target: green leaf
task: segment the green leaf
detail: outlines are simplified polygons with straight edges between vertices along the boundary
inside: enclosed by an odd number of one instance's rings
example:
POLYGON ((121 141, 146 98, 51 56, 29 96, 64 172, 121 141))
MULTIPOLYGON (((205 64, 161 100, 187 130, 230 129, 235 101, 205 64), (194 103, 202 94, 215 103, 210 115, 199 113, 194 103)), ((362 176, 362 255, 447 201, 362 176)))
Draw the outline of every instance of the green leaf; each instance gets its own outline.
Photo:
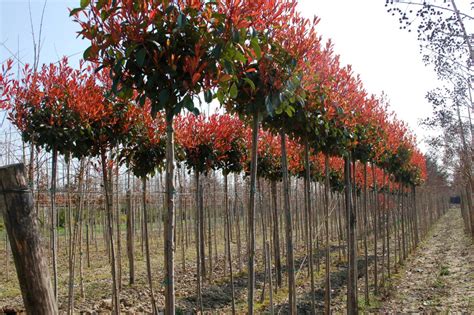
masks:
POLYGON ((267 112, 270 116, 273 116, 274 111, 273 106, 271 99, 271 95, 270 97, 269 95, 265 97, 265 104, 267 112))
POLYGON ((207 103, 211 103, 213 98, 212 91, 210 90, 206 90, 204 93, 204 98, 207 103))
POLYGON ((100 14, 102 21, 104 21, 108 18, 110 14, 109 11, 105 10, 101 11, 101 14, 100 14))
POLYGON ((294 108, 291 106, 287 106, 285 109, 286 114, 290 117, 292 117, 294 112, 294 108))
POLYGON ((92 50, 92 46, 90 46, 84 51, 83 55, 83 59, 85 60, 89 60, 91 56, 92 50))
POLYGON ((184 14, 183 13, 179 13, 181 14, 179 15, 177 20, 178 26, 179 27, 181 28, 185 26, 186 20, 186 18, 184 14))
POLYGON ((254 92, 256 88, 256 87, 254 83, 251 79, 247 78, 243 78, 244 81, 251 87, 254 92))
POLYGON ((80 7, 83 9, 89 5, 91 1, 92 0, 81 0, 80 3, 80 7))
POLYGON ((143 67, 145 62, 145 58, 147 53, 145 48, 141 48, 136 54, 136 60, 137 64, 139 67, 143 67))
POLYGON ((234 83, 233 83, 230 88, 230 97, 234 99, 238 96, 238 89, 236 84, 234 83))
POLYGON ((139 100, 139 104, 142 108, 143 107, 146 101, 146 95, 144 94, 140 96, 139 100))
POLYGON ((174 3, 170 3, 170 5, 166 8, 165 12, 166 14, 170 14, 170 13, 177 8, 175 7, 174 3))
POLYGON ((258 41, 257 37, 253 37, 255 38, 252 38, 251 42, 250 42, 253 49, 257 57, 257 59, 260 59, 261 57, 261 49, 259 44, 258 41))
POLYGON ((238 61, 243 62, 243 63, 247 61, 247 59, 240 51, 236 51, 234 58, 238 61))
POLYGON ((240 40, 240 34, 238 30, 234 30, 232 33, 232 38, 234 43, 238 43, 240 40))
POLYGON ((182 107, 186 108, 189 111, 195 115, 199 115, 199 111, 197 107, 194 106, 194 104, 193 100, 191 96, 188 95, 180 102, 182 107))
POLYGON ((97 9, 101 9, 107 2, 107 0, 98 0, 96 6, 97 9))
POLYGON ((82 8, 75 8, 71 10, 69 16, 72 16, 83 10, 82 8))
POLYGON ((157 116, 156 115, 159 111, 160 109, 159 104, 153 103, 152 102, 151 110, 151 114, 153 118, 157 116))
POLYGON ((218 101, 222 104, 224 103, 224 99, 225 97, 223 92, 222 89, 219 89, 217 92, 217 97, 218 101))
POLYGON ((168 90, 166 89, 160 91, 158 99, 160 104, 162 107, 166 106, 169 100, 170 94, 168 90))
POLYGON ((123 88, 118 92, 118 96, 122 98, 127 99, 131 98, 133 95, 133 90, 130 88, 123 88))

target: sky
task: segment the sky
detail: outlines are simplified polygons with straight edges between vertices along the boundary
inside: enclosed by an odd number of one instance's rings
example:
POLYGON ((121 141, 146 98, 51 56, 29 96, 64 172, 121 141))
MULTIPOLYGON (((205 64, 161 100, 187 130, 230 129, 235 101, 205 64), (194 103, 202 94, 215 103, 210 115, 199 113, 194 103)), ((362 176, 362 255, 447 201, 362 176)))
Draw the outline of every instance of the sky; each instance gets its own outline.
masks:
MULTIPOLYGON (((332 38, 336 53, 340 54, 342 63, 352 65, 354 71, 360 75, 366 89, 369 93, 379 94, 383 91, 388 95, 392 108, 399 118, 407 122, 409 127, 416 133, 420 143, 427 134, 418 124, 418 120, 431 114, 431 106, 425 99, 426 92, 440 85, 433 71, 423 65, 419 51, 419 46, 415 34, 399 29, 398 20, 386 12, 385 0, 299 0, 299 9, 304 16, 311 18, 315 15, 321 19, 317 30, 324 39, 332 38)), ((78 25, 69 17, 68 8, 73 8, 79 5, 79 0, 48 0, 45 9, 42 38, 41 63, 57 62, 62 56, 70 56, 71 64, 76 64, 87 46, 86 42, 77 37, 78 25)), ((32 63, 33 50, 28 0, 0 0, 0 63, 19 53, 19 59, 23 62, 32 63)), ((44 0, 30 0, 32 18, 37 37, 44 0)))

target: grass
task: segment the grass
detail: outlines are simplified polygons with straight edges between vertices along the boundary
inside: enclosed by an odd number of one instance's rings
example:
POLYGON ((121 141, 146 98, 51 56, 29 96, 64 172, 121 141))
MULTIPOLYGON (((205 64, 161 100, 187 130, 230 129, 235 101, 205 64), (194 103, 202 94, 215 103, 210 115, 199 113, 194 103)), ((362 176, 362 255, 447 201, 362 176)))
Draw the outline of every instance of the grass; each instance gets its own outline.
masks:
POLYGON ((440 289, 444 288, 445 284, 442 280, 443 279, 437 278, 433 284, 433 287, 439 289, 440 289))
POLYGON ((440 270, 439 275, 442 276, 448 276, 450 273, 449 268, 447 266, 443 265, 440 268, 440 270))
POLYGON ((0 296, 7 298, 11 298, 16 297, 21 295, 21 291, 20 291, 19 287, 11 286, 7 286, 5 285, 4 287, 0 288, 0 296))
POLYGON ((375 310, 376 310, 380 309, 382 305, 382 300, 381 302, 380 297, 378 297, 372 294, 369 294, 369 303, 366 303, 365 298, 360 296, 359 295, 358 301, 358 305, 359 311, 366 313, 369 313, 375 310))

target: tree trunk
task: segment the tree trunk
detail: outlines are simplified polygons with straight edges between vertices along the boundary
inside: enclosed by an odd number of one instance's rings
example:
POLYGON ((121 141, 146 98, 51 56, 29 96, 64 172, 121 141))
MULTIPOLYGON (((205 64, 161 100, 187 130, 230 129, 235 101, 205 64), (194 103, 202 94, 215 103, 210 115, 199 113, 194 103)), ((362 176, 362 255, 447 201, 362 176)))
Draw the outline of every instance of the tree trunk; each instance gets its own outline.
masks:
POLYGON ((250 171, 250 189, 248 211, 248 238, 247 236, 248 243, 247 247, 248 257, 248 315, 254 315, 254 302, 255 280, 255 208, 255 198, 257 174, 257 159, 258 137, 258 130, 259 124, 257 111, 255 111, 253 115, 252 132, 251 164, 250 171))
POLYGON ((313 259, 312 222, 311 195, 310 191, 311 179, 311 173, 309 157, 309 144, 307 139, 305 139, 304 157, 305 169, 304 189, 305 191, 304 195, 305 203, 305 230, 307 249, 309 260, 310 285, 311 287, 311 309, 310 313, 315 314, 316 301, 315 294, 314 267, 313 259))
POLYGON ((152 275, 151 268, 150 253, 149 244, 148 221, 148 213, 146 200, 146 196, 147 178, 143 176, 142 181, 142 205, 144 222, 145 244, 145 254, 146 260, 147 278, 150 290, 150 294, 152 307, 152 311, 154 315, 158 314, 158 310, 156 304, 153 289, 152 275))
POLYGON ((331 299, 330 292, 331 294, 330 275, 330 255, 329 232, 328 228, 329 212, 329 191, 330 187, 329 174, 329 157, 326 153, 325 158, 325 172, 324 203, 325 201, 324 210, 325 217, 326 239, 326 250, 325 281, 325 314, 330 314, 331 312, 330 307, 331 299))
POLYGON ((56 193, 57 165, 58 155, 56 148, 53 148, 52 159, 51 184, 50 200, 51 204, 51 208, 50 212, 51 218, 51 244, 52 254, 53 276, 53 288, 56 301, 58 297, 58 290, 57 267, 57 228, 56 193))
POLYGON ((271 181, 271 191, 272 199, 273 207, 272 205, 273 213, 273 246, 275 265, 276 278, 276 282, 277 287, 282 287, 282 268, 281 263, 280 244, 279 221, 279 216, 277 202, 277 184, 275 180, 271 181))
POLYGON ((227 228, 226 231, 226 246, 228 254, 229 268, 231 288, 232 306, 232 314, 234 315, 236 314, 235 305, 235 294, 233 274, 232 259, 230 241, 231 243, 230 234, 231 229, 230 220, 230 213, 228 201, 228 175, 224 173, 224 195, 225 201, 224 199, 225 209, 225 224, 227 228))
POLYGON ((345 196, 346 202, 345 206, 346 210, 347 238, 348 246, 348 263, 347 298, 347 312, 349 315, 358 313, 357 294, 357 271, 356 250, 357 252, 356 243, 356 214, 352 203, 351 166, 350 157, 346 156, 344 159, 344 164, 345 196))
POLYGON ((6 228, 16 268, 25 308, 28 314, 39 314, 41 315, 58 314, 58 310, 54 293, 50 280, 47 263, 44 258, 41 245, 40 233, 33 205, 33 197, 28 185, 27 179, 25 175, 25 168, 24 164, 17 164, 0 168, 0 187, 2 196, 0 203, 0 209, 6 228))
POLYGON ((283 181, 283 188, 284 206, 285 220, 286 226, 285 226, 287 250, 287 265, 288 273, 289 301, 290 315, 297 315, 296 295, 295 270, 293 252, 293 237, 292 216, 290 207, 289 188, 289 179, 287 162, 286 141, 286 135, 283 130, 280 131, 281 145, 281 157, 283 181))
POLYGON ((371 165, 372 173, 372 177, 374 193, 374 201, 373 205, 374 211, 373 210, 374 216, 374 294, 377 295, 378 293, 378 254, 377 256, 378 250, 378 192, 376 175, 375 170, 375 165, 373 164, 371 165))
POLYGON ((131 196, 130 179, 130 174, 128 174, 128 182, 129 182, 126 194, 126 200, 127 222, 127 253, 129 265, 129 285, 133 285, 135 282, 135 276, 134 253, 134 218, 132 204, 131 196))
POLYGON ((368 246, 367 242, 368 226, 368 212, 367 210, 368 206, 367 183, 367 164, 368 163, 364 162, 363 167, 364 179, 363 177, 364 182, 363 191, 363 216, 364 238, 364 250, 365 266, 364 264, 365 272, 365 301, 366 305, 370 305, 369 296, 369 290, 368 259, 368 246))
POLYGON ((105 199, 107 222, 107 235, 109 239, 108 241, 111 260, 112 286, 113 293, 112 291, 113 310, 114 314, 120 314, 119 291, 117 284, 116 259, 115 261, 115 248, 113 238, 113 217, 112 213, 113 209, 112 201, 112 197, 110 194, 110 180, 108 175, 109 173, 105 148, 101 148, 101 159, 103 180, 105 195, 105 199))
POLYGON ((164 236, 165 243, 164 248, 165 285, 165 315, 175 315, 174 270, 174 217, 174 197, 175 193, 174 182, 174 141, 173 118, 171 110, 167 108, 166 115, 167 140, 166 145, 166 204, 164 236))
POLYGON ((115 205, 116 223, 116 227, 117 249, 117 283, 119 291, 123 290, 122 289, 122 265, 121 260, 122 254, 120 221, 120 213, 121 215, 119 200, 119 161, 117 157, 114 177, 115 184, 112 185, 113 189, 112 190, 112 196, 115 196, 113 203, 115 205))
MULTIPOLYGON (((69 264, 69 273, 68 304, 68 314, 74 314, 74 286, 76 251, 76 245, 80 236, 80 227, 82 224, 83 198, 83 182, 84 164, 84 160, 80 160, 80 164, 78 190, 79 199, 78 201, 76 217, 74 223, 74 228, 70 230, 72 231, 72 236, 70 249, 69 264)), ((70 189, 70 185, 68 185, 68 190, 70 189)), ((69 164, 68 167, 69 170, 69 164)))
POLYGON ((268 270, 269 282, 269 295, 270 311, 270 315, 274 315, 273 293, 273 284, 271 268, 272 265, 271 260, 270 246, 268 241, 265 245, 265 249, 267 261, 267 265, 269 266, 268 270))
POLYGON ((201 206, 201 188, 199 172, 195 170, 195 192, 196 214, 196 223, 195 232, 196 254, 197 281, 197 289, 199 308, 201 313, 203 312, 202 291, 202 268, 204 265, 201 259, 203 248, 201 244, 204 240, 203 236, 201 233, 201 223, 203 220, 202 215, 200 210, 201 206))

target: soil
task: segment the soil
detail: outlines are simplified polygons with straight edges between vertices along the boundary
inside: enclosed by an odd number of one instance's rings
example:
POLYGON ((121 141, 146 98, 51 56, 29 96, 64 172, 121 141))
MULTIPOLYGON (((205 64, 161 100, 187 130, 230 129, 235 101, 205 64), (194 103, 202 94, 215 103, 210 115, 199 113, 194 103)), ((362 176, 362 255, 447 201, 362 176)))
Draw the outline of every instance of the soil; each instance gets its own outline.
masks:
MULTIPOLYGON (((377 297, 370 295, 370 305, 366 306, 363 296, 364 259, 359 251, 359 305, 362 311, 387 313, 402 312, 474 312, 474 244, 464 232, 459 209, 452 209, 445 214, 433 227, 425 239, 401 266, 397 266, 398 273, 392 274, 390 280, 385 281, 385 294, 377 297)), ((110 270, 105 249, 99 239, 98 248, 91 243, 91 267, 84 266, 84 282, 85 296, 82 300, 79 296, 78 278, 76 280, 76 297, 75 310, 79 313, 93 314, 97 312, 107 312, 111 309, 110 290, 110 270)), ((137 242, 136 273, 137 282, 133 286, 128 285, 126 254, 122 248, 122 278, 121 305, 122 311, 132 315, 151 312, 149 292, 146 277, 144 259, 140 252, 140 247, 137 242)), ((196 281, 194 257, 194 245, 189 245, 183 270, 179 246, 177 251, 176 276, 177 309, 182 313, 191 313, 196 311, 196 281)), ((224 257, 220 254, 212 272, 213 282, 203 281, 203 303, 206 310, 212 312, 231 313, 231 293, 228 275, 224 276, 224 257)), ((12 262, 7 265, 5 259, 5 243, 0 241, 0 314, 11 310, 22 311, 22 301, 12 262)), ((331 248, 331 309, 337 313, 344 313, 345 306, 347 263, 339 258, 339 249, 334 242, 331 248)), ((307 258, 303 247, 298 246, 295 255, 298 268, 297 279, 298 313, 309 314, 310 306, 310 288, 307 270, 307 258)), ((151 243, 154 288, 158 306, 162 311, 164 302, 163 293, 161 243, 155 239, 151 243)), ((244 272, 240 273, 233 244, 234 281, 238 314, 246 312, 246 294, 247 276, 244 272)), ((315 272, 316 300, 316 308, 318 312, 323 312, 324 296, 324 251, 315 254, 315 263, 320 257, 321 269, 315 272)), ((62 312, 67 308, 67 257, 65 251, 60 251, 60 286, 59 307, 62 312)), ((264 301, 259 301, 264 280, 263 265, 258 263, 256 275, 256 312, 269 312, 268 292, 264 301)), ((288 310, 286 284, 274 295, 275 313, 286 314, 288 310)), ((370 292, 373 292, 373 251, 369 249, 369 276, 370 292)), ((257 249, 257 261, 262 263, 261 251, 257 249)), ((218 252, 223 253, 223 243, 219 242, 218 252)))
POLYGON ((463 223, 459 209, 452 209, 445 214, 433 227, 429 234, 416 251, 406 260, 404 268, 392 285, 391 294, 380 310, 384 312, 401 312, 405 313, 414 312, 465 312, 470 313, 474 312, 474 246, 472 241, 463 230, 463 223))

